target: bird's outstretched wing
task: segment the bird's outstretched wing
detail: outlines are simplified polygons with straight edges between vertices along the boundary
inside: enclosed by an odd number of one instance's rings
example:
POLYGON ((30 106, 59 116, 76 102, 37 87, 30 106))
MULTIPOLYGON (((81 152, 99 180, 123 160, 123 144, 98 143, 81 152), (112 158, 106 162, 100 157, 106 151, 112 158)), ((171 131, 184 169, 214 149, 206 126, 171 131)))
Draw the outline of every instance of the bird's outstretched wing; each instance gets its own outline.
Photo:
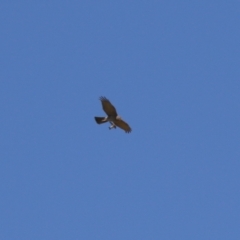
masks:
POLYGON ((108 116, 112 116, 116 117, 117 115, 116 109, 115 108, 111 103, 106 97, 100 97, 100 100, 102 104, 103 109, 108 116))
POLYGON ((124 121, 120 118, 118 118, 114 120, 114 124, 118 127, 122 129, 127 133, 130 133, 132 130, 130 126, 124 121))

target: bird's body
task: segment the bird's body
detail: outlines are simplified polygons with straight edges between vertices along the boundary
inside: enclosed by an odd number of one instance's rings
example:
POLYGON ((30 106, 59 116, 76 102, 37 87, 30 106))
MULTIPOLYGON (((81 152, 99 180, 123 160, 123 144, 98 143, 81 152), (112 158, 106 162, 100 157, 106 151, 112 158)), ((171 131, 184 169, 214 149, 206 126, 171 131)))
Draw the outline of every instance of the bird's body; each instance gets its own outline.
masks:
POLYGON ((130 127, 126 122, 124 122, 118 114, 115 108, 108 99, 104 97, 100 97, 100 100, 102 104, 103 109, 107 115, 106 117, 95 117, 95 121, 99 124, 110 122, 111 126, 108 128, 110 129, 118 127, 122 129, 127 133, 131 132, 132 129, 130 127))

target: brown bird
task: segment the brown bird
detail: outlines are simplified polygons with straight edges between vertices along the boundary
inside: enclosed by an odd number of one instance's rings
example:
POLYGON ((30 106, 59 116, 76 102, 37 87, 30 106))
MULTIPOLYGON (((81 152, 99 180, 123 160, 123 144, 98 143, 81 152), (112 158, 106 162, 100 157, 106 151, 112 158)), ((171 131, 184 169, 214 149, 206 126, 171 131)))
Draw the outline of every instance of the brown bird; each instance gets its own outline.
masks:
POLYGON ((121 118, 117 113, 116 109, 106 97, 100 97, 100 100, 102 104, 102 107, 104 111, 107 115, 106 117, 95 117, 96 122, 99 124, 110 122, 111 126, 108 128, 110 129, 118 127, 122 129, 127 133, 130 133, 132 130, 128 124, 124 121, 121 118))

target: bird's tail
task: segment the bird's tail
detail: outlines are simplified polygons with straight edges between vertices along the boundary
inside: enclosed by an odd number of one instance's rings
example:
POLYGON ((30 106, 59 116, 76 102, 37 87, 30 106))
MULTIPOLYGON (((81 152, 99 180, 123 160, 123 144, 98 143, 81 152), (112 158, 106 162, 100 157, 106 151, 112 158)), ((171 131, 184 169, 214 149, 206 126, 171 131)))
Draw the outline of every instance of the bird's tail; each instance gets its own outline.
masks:
POLYGON ((103 117, 95 117, 95 119, 96 123, 101 124, 107 122, 107 118, 103 117))

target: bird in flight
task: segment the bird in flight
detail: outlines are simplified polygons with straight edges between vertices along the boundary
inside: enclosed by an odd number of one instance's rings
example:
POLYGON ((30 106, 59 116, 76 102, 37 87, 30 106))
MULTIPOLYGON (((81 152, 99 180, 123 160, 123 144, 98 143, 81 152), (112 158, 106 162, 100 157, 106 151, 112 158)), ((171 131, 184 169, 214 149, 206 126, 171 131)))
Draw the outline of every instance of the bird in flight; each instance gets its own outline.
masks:
POLYGON ((117 113, 116 109, 106 97, 100 97, 100 100, 102 104, 102 107, 104 111, 107 115, 106 117, 95 117, 95 121, 99 124, 110 122, 111 126, 108 128, 110 129, 118 127, 122 129, 127 133, 130 133, 132 130, 128 124, 124 121, 121 118, 117 113))

